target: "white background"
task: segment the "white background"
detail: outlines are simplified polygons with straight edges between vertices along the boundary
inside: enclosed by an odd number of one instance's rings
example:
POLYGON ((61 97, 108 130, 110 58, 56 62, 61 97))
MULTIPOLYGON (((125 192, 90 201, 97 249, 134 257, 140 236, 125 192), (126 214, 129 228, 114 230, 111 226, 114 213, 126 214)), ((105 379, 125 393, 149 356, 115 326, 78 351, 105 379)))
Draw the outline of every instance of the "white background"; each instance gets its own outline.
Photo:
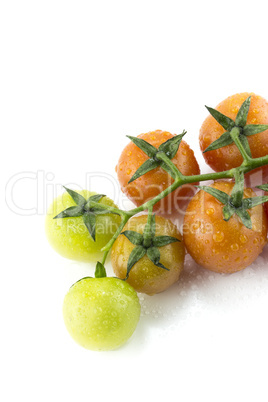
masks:
POLYGON ((47 243, 44 232, 44 220, 46 208, 56 194, 62 191, 61 184, 82 188, 90 183, 92 190, 103 192, 112 197, 119 203, 125 201, 120 195, 114 169, 122 149, 127 142, 125 135, 135 135, 160 128, 178 134, 185 128, 188 132, 186 140, 194 150, 203 172, 208 171, 198 147, 198 134, 201 123, 207 115, 204 104, 214 107, 226 97, 237 92, 252 91, 268 99, 267 74, 267 14, 264 1, 139 1, 71 1, 67 0, 25 1, 2 0, 0 8, 0 58, 1 206, 1 355, 2 374, 1 401, 23 401, 115 400, 224 401, 267 401, 267 367, 268 249, 253 265, 242 272, 228 276, 214 274, 201 269, 188 259, 181 281, 163 294, 151 297, 141 297, 142 316, 136 332, 125 346, 114 352, 93 352, 85 350, 74 343, 64 327, 61 310, 63 298, 69 287, 78 279, 93 272, 93 266, 71 262, 57 255, 47 243), (6 187, 6 201, 3 196, 6 187))

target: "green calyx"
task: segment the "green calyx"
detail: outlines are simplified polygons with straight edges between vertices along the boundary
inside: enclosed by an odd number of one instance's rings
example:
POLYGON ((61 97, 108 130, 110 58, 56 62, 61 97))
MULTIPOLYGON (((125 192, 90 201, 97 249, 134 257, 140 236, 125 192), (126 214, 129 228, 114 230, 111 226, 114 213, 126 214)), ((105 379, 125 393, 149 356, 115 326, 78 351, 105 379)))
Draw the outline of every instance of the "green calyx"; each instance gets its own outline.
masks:
POLYGON ((128 277, 130 272, 133 267, 140 259, 146 255, 156 266, 163 269, 170 270, 160 263, 160 252, 158 248, 176 242, 181 241, 175 237, 167 236, 155 236, 155 215, 148 215, 148 221, 144 229, 143 235, 135 231, 127 230, 121 233, 123 235, 135 246, 130 255, 128 260, 127 267, 126 280, 128 277))
POLYGON ((262 189, 260 190, 267 191, 268 193, 268 184, 264 184, 264 185, 257 186, 257 188, 262 189))
POLYGON ((268 201, 268 196, 259 196, 248 198, 243 198, 244 187, 241 186, 244 180, 240 178, 236 183, 233 188, 231 195, 228 194, 220 190, 207 186, 195 186, 208 193, 224 204, 222 212, 223 212, 223 220, 228 221, 235 214, 239 217, 243 225, 247 227, 248 229, 252 229, 252 222, 248 210, 256 206, 264 203, 268 201))
POLYGON ((103 278, 104 278, 108 275, 106 275, 106 270, 104 266, 101 262, 97 261, 95 269, 95 272, 94 277, 88 276, 82 278, 75 282, 71 287, 75 285, 77 283, 86 279, 103 278))
POLYGON ((106 274, 106 270, 104 266, 101 262, 98 261, 96 265, 95 272, 95 278, 102 278, 107 276, 106 274))
POLYGON ((87 199, 86 199, 80 194, 68 188, 64 187, 65 189, 72 198, 76 205, 68 208, 64 210, 52 219, 66 218, 73 217, 78 217, 82 216, 84 223, 92 238, 95 242, 96 232, 96 220, 97 216, 102 214, 117 213, 109 211, 104 204, 99 203, 100 201, 106 195, 98 194, 91 196, 87 199))
POLYGON ((237 132, 238 134, 238 138, 242 144, 247 153, 249 157, 251 157, 251 153, 247 137, 264 131, 268 129, 268 125, 252 124, 246 124, 249 109, 251 100, 251 95, 243 102, 237 114, 235 121, 228 117, 224 115, 215 109, 205 106, 209 112, 220 125, 226 130, 218 139, 213 142, 207 147, 203 153, 221 148, 228 145, 232 144, 234 141, 234 133, 237 132))
POLYGON ((131 178, 128 183, 132 182, 148 172, 160 166, 170 174, 174 179, 175 177, 174 171, 162 160, 158 158, 158 155, 164 153, 170 160, 174 158, 178 150, 180 144, 183 137, 187 133, 184 130, 183 133, 173 137, 160 145, 158 149, 141 138, 128 136, 126 136, 150 158, 144 162, 137 170, 131 178))

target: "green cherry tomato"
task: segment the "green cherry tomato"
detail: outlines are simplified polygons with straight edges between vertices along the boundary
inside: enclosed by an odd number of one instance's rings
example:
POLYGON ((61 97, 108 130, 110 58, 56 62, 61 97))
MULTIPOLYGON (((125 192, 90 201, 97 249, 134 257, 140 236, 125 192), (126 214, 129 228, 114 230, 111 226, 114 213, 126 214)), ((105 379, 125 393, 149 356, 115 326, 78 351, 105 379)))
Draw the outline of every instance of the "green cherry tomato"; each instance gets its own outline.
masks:
POLYGON ((92 350, 112 350, 117 348, 126 342, 132 335, 138 323, 140 315, 140 303, 136 292, 129 284, 117 278, 106 277, 102 278, 91 278, 87 277, 82 279, 74 284, 69 290, 65 297, 63 305, 63 313, 64 321, 68 331, 72 337, 77 343, 86 348, 92 350))
MULTIPOLYGON (((83 221, 82 216, 53 219, 58 214, 69 207, 76 205, 71 196, 66 192, 54 200, 48 210, 45 224, 46 234, 49 242, 54 249, 63 257, 78 261, 87 262, 100 259, 102 254, 100 251, 112 237, 119 225, 121 220, 120 216, 113 214, 106 214, 98 215, 96 219, 96 237, 95 242, 91 237, 83 221)), ((99 203, 109 206, 116 207, 113 201, 107 197, 103 197, 99 203)), ((96 193, 84 190, 76 191, 87 199, 96 193)))

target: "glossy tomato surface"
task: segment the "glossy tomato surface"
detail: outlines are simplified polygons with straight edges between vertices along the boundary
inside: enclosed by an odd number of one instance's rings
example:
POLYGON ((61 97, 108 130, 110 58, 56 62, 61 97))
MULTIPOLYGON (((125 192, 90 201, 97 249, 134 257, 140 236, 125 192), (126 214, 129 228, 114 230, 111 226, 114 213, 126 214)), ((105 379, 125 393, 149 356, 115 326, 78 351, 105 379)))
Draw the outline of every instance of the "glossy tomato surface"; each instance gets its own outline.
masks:
MULTIPOLYGON (((140 206, 145 202, 153 198, 173 183, 174 181, 168 173, 160 167, 148 172, 134 181, 128 184, 129 181, 138 168, 149 158, 144 152, 131 142, 124 148, 119 160, 116 169, 119 182, 122 190, 127 196, 136 206, 140 206)), ((181 203, 185 203, 195 192, 193 185, 184 185, 157 203, 154 208, 154 211, 160 213, 171 214, 179 207, 181 203)), ((187 176, 199 174, 200 172, 199 166, 194 153, 186 142, 182 140, 177 153, 172 161, 183 174, 187 176)), ((166 131, 158 130, 139 135, 138 137, 146 141, 157 148, 169 139, 174 137, 172 134, 166 131)))
MULTIPOLYGON (((267 231, 267 220, 262 204, 248 210, 252 221, 252 229, 249 229, 244 226, 237 215, 233 215, 229 221, 224 221, 222 212, 223 204, 214 197, 201 189, 193 198, 188 205, 184 219, 183 230, 183 235, 186 248, 188 252, 198 264, 212 271, 223 273, 232 273, 243 269, 251 264, 261 252, 266 243, 267 231)), ((229 194, 230 194, 234 184, 226 181, 218 181, 211 186, 229 194)), ((254 197, 255 194, 252 189, 244 189, 244 198, 254 197)))
MULTIPOLYGON (((161 257, 160 261, 169 271, 156 266, 146 255, 139 260, 133 267, 130 272, 127 282, 137 291, 151 295, 162 292, 173 284, 178 280, 184 265, 185 250, 181 235, 176 226, 169 220, 156 215, 156 236, 172 236, 182 241, 175 242, 159 248, 161 257)), ((111 260, 114 271, 117 277, 125 279, 127 271, 127 264, 130 254, 135 247, 122 233, 117 239, 112 247, 111 260)), ((142 234, 147 221, 147 215, 141 215, 136 217, 131 218, 122 231, 129 230, 135 231, 142 234)))
POLYGON ((85 348, 92 350, 112 350, 117 348, 126 342, 132 335, 138 323, 140 315, 140 303, 136 292, 128 283, 116 278, 108 278, 85 278, 75 283, 66 295, 63 304, 63 315, 65 324, 69 333, 76 342, 85 348))
MULTIPOLYGON (((67 208, 76 205, 71 196, 66 192, 56 198, 50 206, 48 210, 45 223, 45 227, 47 238, 54 250, 64 257, 74 260, 86 262, 101 258, 102 254, 99 250, 107 244, 117 229, 121 219, 118 215, 110 214, 98 215, 96 221, 96 237, 95 242, 91 237, 83 221, 83 217, 72 217, 53 219, 54 217, 67 208)), ((100 202, 105 205, 109 206, 116 207, 112 200, 107 197, 103 197, 100 202)), ((84 190, 76 191, 87 199, 96 193, 84 190)))
MULTIPOLYGON (((215 109, 234 120, 243 102, 251 95, 251 102, 247 119, 247 124, 268 124, 268 102, 262 97, 253 93, 244 92, 233 95, 224 100, 215 107, 215 109)), ((206 162, 213 170, 218 171, 228 170, 234 167, 240 166, 243 161, 241 154, 235 144, 232 144, 213 151, 209 151, 203 154, 206 162)), ((225 131, 226 131, 210 114, 202 124, 199 136, 200 147, 203 152, 209 145, 220 137, 225 131)), ((266 131, 247 137, 253 158, 264 156, 268 154, 268 129, 266 131)))

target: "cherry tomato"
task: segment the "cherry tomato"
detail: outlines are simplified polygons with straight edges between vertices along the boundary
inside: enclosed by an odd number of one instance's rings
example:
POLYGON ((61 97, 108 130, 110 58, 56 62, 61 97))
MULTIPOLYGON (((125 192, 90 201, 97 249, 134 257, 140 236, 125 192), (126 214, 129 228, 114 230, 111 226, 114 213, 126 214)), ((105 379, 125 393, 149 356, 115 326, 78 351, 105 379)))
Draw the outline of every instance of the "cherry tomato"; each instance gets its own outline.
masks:
MULTIPOLYGON (((243 102, 251 95, 251 101, 247 119, 247 124, 268 124, 268 102, 260 96, 247 92, 233 95, 222 101, 215 109, 234 120, 235 120, 238 111, 243 102)), ((240 166, 243 161, 242 157, 238 149, 234 143, 216 150, 210 151, 203 154, 207 164, 215 171, 222 171, 231 169, 231 168, 240 166)), ((210 114, 202 124, 199 137, 200 147, 203 152, 209 145, 220 137, 225 131, 225 130, 210 114)), ((267 155, 268 151, 268 130, 267 130, 260 133, 247 137, 253 158, 267 155)))
MULTIPOLYGON (((178 280, 184 264, 185 251, 183 241, 175 242, 159 248, 160 254, 160 261, 169 271, 156 266, 146 255, 139 260, 133 267, 130 272, 127 282, 138 292, 145 293, 150 295, 164 291, 178 280)), ((114 271, 118 278, 126 279, 127 267, 127 263, 130 255, 135 246, 122 234, 121 234, 114 243, 111 254, 111 260, 114 271)), ((182 240, 182 237, 176 226, 169 220, 160 216, 156 216, 156 225, 155 236, 170 236, 182 240)), ((147 215, 142 215, 131 218, 125 226, 123 231, 128 230, 135 231, 142 234, 147 221, 147 215)))
MULTIPOLYGON (((192 199, 188 205, 184 219, 183 230, 183 235, 186 248, 189 253, 198 264, 212 271, 223 273, 232 273, 243 269, 251 264, 261 252, 266 242, 267 232, 267 220, 262 204, 248 210, 251 217, 252 225, 252 229, 249 229, 244 226, 237 215, 233 215, 228 222, 223 220, 223 204, 211 195, 201 189, 192 199)), ((211 186, 228 194, 231 194, 234 183, 226 181, 218 181, 211 186)), ((244 189, 244 198, 254 197, 256 195, 251 188, 244 189)))
MULTIPOLYGON (((46 217, 45 226, 47 238, 52 247, 62 256, 70 259, 85 262, 95 260, 101 258, 102 254, 100 250, 110 240, 117 229, 121 219, 118 215, 112 214, 98 215, 96 219, 96 237, 95 242, 91 237, 83 221, 82 217, 72 217, 52 219, 58 214, 67 208, 76 205, 71 196, 66 192, 56 198, 50 206, 46 217)), ((110 206, 116 207, 112 200, 105 196, 101 201, 102 204, 110 206)), ((76 191, 87 199, 96 193, 84 190, 76 191)))
MULTIPOLYGON (((116 169, 120 185, 122 190, 133 203, 138 207, 148 200, 153 198, 173 183, 174 181, 168 173, 163 168, 159 167, 145 174, 129 184, 127 184, 137 169, 149 158, 144 152, 131 142, 124 149, 119 159, 116 169)), ((184 185, 160 201, 155 205, 154 210, 160 213, 171 214, 173 210, 178 208, 178 206, 195 193, 193 185, 184 185)), ((172 161, 184 175, 195 175, 200 173, 199 166, 193 152, 185 141, 182 140, 177 153, 172 161)), ((175 136, 165 131, 158 130, 139 135, 138 137, 146 141, 157 148, 162 144, 162 143, 175 136)))
POLYGON ((116 278, 104 277, 106 278, 85 278, 75 283, 66 295, 63 304, 63 315, 65 324, 71 336, 77 343, 86 348, 92 350, 112 350, 117 348, 127 341, 133 333, 138 323, 140 315, 140 303, 136 292, 128 283, 116 278))

